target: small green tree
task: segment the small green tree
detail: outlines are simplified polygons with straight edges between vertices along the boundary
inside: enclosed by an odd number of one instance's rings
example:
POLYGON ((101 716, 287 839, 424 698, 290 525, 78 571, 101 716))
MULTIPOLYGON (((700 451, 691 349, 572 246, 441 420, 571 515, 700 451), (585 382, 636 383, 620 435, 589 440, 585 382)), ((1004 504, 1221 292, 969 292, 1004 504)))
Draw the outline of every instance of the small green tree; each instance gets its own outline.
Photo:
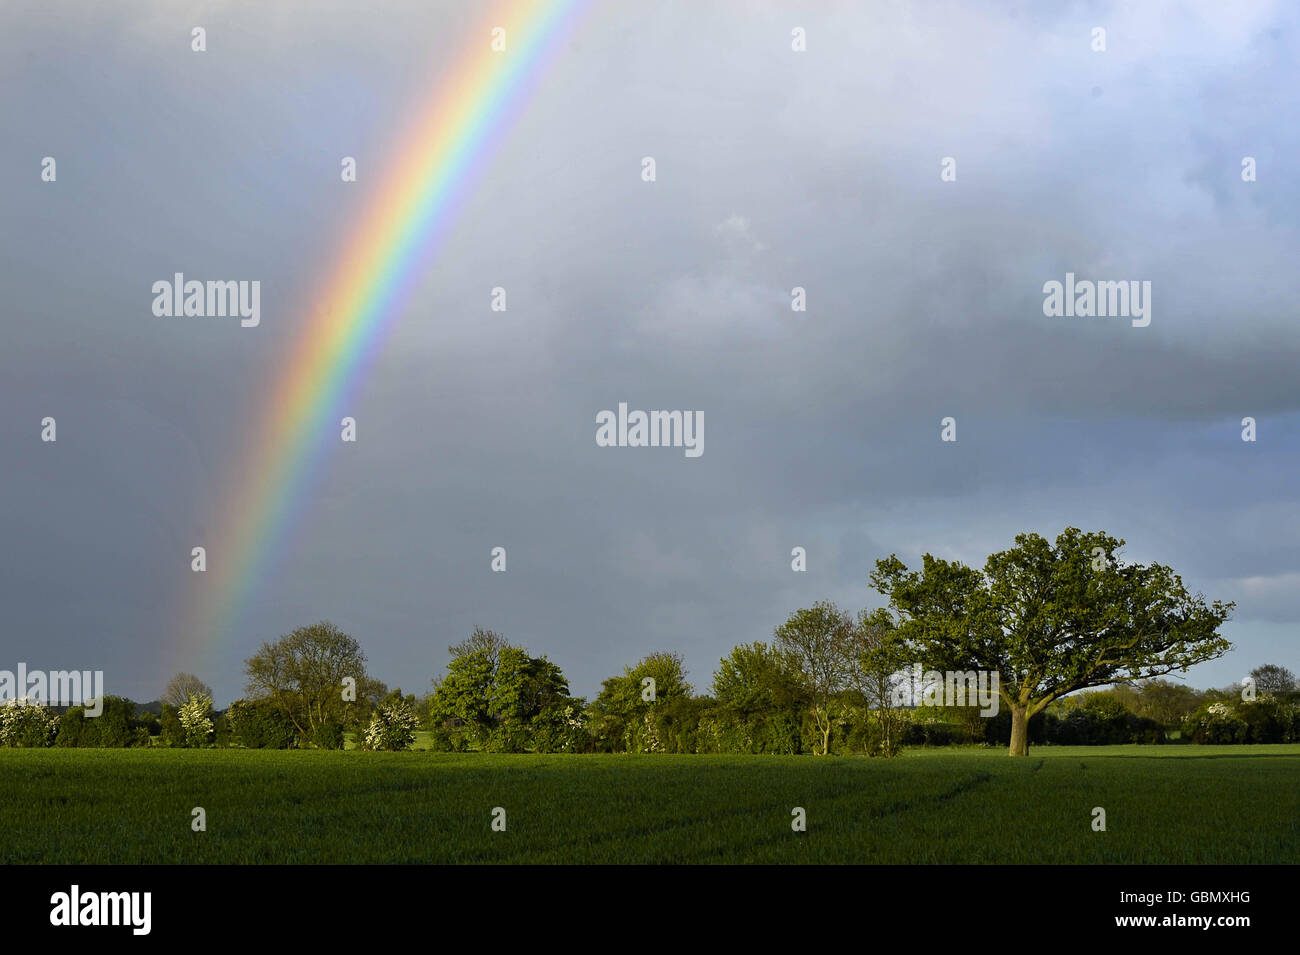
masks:
POLYGON ((713 716, 717 745, 725 751, 794 754, 800 752, 800 728, 802 713, 809 700, 797 663, 786 653, 761 642, 735 646, 729 655, 721 659, 713 678, 713 695, 717 703, 713 716))
POLYGON ((867 735, 871 754, 891 757, 900 753, 907 722, 906 711, 895 698, 895 689, 901 674, 911 662, 912 649, 888 611, 882 608, 874 611, 862 611, 853 630, 849 633, 847 646, 849 680, 863 700, 869 725, 878 731, 867 735))
POLYGON ((481 747, 486 746, 494 726, 492 711, 492 699, 496 668, 496 657, 484 648, 455 655, 449 664, 447 673, 437 684, 430 705, 430 719, 432 724, 466 736, 469 742, 481 747))
POLYGON ((659 651, 649 654, 632 667, 624 667, 624 674, 604 680, 602 690, 590 708, 598 743, 606 750, 629 752, 652 752, 658 749, 658 734, 652 710, 661 703, 690 695, 691 691, 681 655, 674 652, 659 651))
POLYGON ((547 708, 570 700, 567 681, 559 667, 544 657, 533 658, 524 650, 511 647, 500 651, 488 702, 493 724, 489 735, 490 749, 501 752, 521 752, 533 744, 537 720, 547 708))
POLYGON ((829 602, 821 601, 809 608, 798 610, 775 631, 777 645, 794 660, 803 676, 811 701, 811 713, 820 736, 820 748, 814 747, 814 754, 829 754, 833 724, 838 708, 838 695, 846 687, 850 672, 851 642, 854 626, 851 616, 829 602))
POLYGON ((184 729, 179 719, 177 706, 165 703, 161 705, 159 742, 165 747, 181 747, 185 745, 184 729))
POLYGON ((485 751, 514 752, 550 745, 566 737, 560 725, 581 716, 574 716, 567 681, 559 667, 544 657, 533 657, 523 648, 514 646, 498 633, 477 628, 468 640, 449 648, 452 654, 446 675, 436 683, 436 689, 427 702, 429 724, 434 729, 435 745, 457 749, 454 733, 469 738, 458 742, 468 742, 485 751))

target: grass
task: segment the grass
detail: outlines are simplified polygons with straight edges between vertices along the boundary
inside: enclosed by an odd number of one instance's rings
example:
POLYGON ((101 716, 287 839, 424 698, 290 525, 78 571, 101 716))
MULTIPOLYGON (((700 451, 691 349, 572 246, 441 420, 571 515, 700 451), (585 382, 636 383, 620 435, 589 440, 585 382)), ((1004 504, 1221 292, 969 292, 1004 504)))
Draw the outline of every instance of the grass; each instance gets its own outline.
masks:
POLYGON ((0 863, 1124 863, 1294 863, 1300 853, 1300 745, 1041 748, 1016 761, 999 750, 916 750, 894 759, 733 756, 523 756, 303 751, 182 750, 0 750, 0 863), (807 809, 807 833, 791 831, 791 808, 807 809), (191 832, 191 808, 207 810, 207 832, 191 832), (490 830, 492 809, 506 808, 507 831, 490 830), (1092 809, 1105 808, 1107 832, 1092 831, 1092 809))

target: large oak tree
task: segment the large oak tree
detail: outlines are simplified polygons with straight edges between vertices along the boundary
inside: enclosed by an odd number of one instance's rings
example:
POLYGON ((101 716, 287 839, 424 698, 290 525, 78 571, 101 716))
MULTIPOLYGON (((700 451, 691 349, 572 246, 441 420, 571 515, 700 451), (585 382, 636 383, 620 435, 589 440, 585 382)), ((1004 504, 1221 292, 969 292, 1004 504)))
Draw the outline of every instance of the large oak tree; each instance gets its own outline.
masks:
POLYGON ((1188 593, 1180 577, 1165 565, 1125 563, 1117 555, 1125 542, 1102 532, 1087 533, 1069 526, 1052 543, 1035 533, 1017 535, 1014 547, 989 556, 982 571, 926 554, 920 571, 910 570, 894 555, 878 561, 870 580, 900 619, 900 630, 924 654, 926 665, 938 669, 999 671, 1001 700, 1012 712, 1011 756, 1028 754, 1028 720, 1052 701, 1077 690, 1162 676, 1224 655, 1232 646, 1218 631, 1235 605, 1188 593))

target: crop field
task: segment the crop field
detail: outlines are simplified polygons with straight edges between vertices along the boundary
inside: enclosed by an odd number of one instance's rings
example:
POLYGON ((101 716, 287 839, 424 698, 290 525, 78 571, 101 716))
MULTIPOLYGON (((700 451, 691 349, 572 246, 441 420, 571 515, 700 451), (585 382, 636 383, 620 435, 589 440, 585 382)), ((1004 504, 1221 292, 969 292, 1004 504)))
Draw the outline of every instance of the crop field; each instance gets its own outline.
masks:
POLYGON ((0 862, 11 863, 1046 863, 1292 863, 1300 858, 1300 745, 1042 748, 1013 760, 997 749, 915 750, 895 759, 734 756, 567 756, 235 750, 0 750, 0 862), (793 808, 806 811, 807 831, 792 831, 793 808), (206 813, 206 831, 191 830, 195 806, 206 813), (1106 831, 1093 831, 1094 807, 1105 809, 1106 831), (505 831, 491 827, 496 808, 504 809, 505 831))

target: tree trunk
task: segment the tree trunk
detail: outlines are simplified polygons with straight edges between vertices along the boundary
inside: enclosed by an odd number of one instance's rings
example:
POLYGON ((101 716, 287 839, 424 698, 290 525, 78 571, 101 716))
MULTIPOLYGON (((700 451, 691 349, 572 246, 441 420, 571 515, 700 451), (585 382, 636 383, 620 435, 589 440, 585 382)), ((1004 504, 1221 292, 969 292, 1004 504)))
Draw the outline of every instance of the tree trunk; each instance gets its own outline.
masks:
POLYGON ((1028 721, 1027 706, 1012 706, 1012 724, 1009 753, 1012 756, 1027 756, 1029 747, 1028 738, 1028 721))

